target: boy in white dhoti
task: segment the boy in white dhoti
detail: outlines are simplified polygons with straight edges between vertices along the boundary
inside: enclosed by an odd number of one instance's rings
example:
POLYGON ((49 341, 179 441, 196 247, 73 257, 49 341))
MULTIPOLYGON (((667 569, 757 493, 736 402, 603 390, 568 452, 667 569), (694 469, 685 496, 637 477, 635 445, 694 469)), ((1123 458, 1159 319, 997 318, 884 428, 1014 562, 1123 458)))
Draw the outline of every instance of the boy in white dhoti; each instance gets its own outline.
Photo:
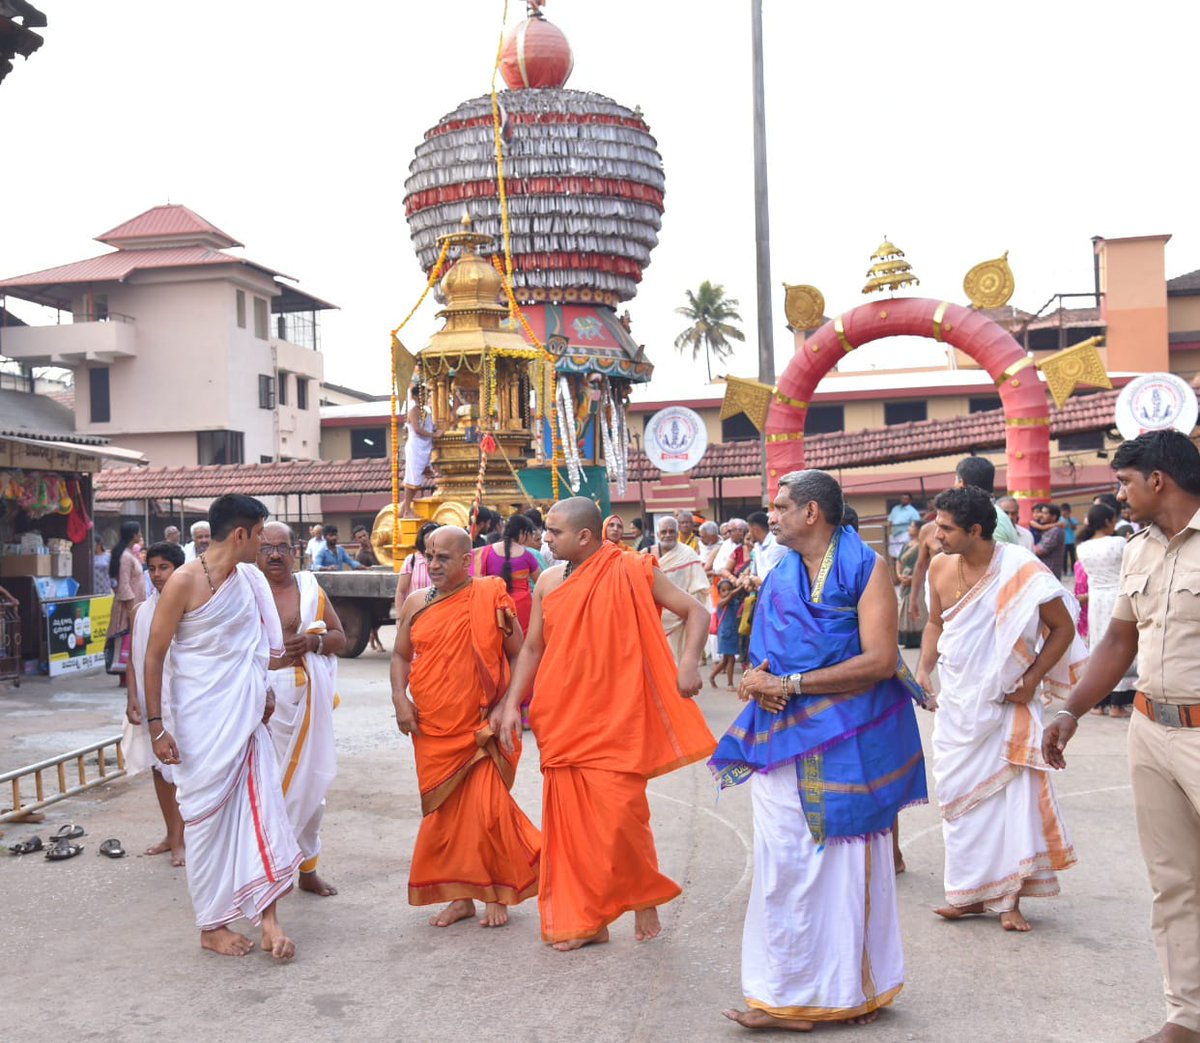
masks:
POLYGON ((303 860, 287 816, 275 753, 265 723, 271 714, 266 677, 270 654, 283 655, 282 627, 267 583, 254 564, 267 511, 259 501, 244 495, 226 495, 214 501, 208 514, 213 537, 209 549, 177 571, 159 599, 146 656, 145 696, 154 754, 161 763, 173 765, 179 804, 185 825, 188 883, 203 947, 225 955, 242 956, 253 950, 253 942, 226 926, 242 916, 262 926, 262 948, 278 959, 290 959, 296 950, 276 917, 276 900, 293 887, 293 875, 303 860), (171 695, 171 730, 163 727, 161 701, 165 676, 171 695))
POLYGON ((284 655, 270 661, 268 681, 276 701, 269 729, 277 755, 288 816, 304 859, 299 873, 299 888, 323 896, 335 895, 338 890, 317 874, 320 845, 319 827, 324 813, 326 793, 337 771, 332 712, 336 704, 337 654, 345 648, 345 637, 339 619, 311 571, 295 572, 294 537, 289 527, 281 522, 269 522, 264 526, 257 564, 267 579, 281 621, 284 638, 284 655))
POLYGON ((929 621, 923 635, 918 681, 928 690, 936 661, 941 691, 931 707, 937 711, 933 735, 933 770, 943 819, 946 905, 936 911, 948 919, 995 911, 1004 930, 1027 932, 1031 927, 1019 909, 1019 898, 1058 895, 1057 873, 1076 862, 1041 751, 1042 711, 1036 696, 1041 686, 1066 694, 1088 656, 1075 628, 1076 604, 1057 578, 1035 556, 1016 545, 994 543, 995 509, 986 493, 969 487, 945 491, 935 500, 937 533, 942 553, 929 564, 929 621))
POLYGON ((438 433, 430 410, 422 404, 418 396, 418 385, 414 385, 411 405, 406 416, 406 436, 404 452, 403 498, 400 516, 404 518, 415 517, 412 502, 415 494, 425 482, 427 473, 430 469, 434 437, 438 433))
MULTIPOLYGON (((123 729, 122 746, 126 776, 132 776, 150 767, 157 799, 166 825, 166 835, 162 841, 145 850, 146 856, 171 852, 173 867, 184 866, 184 828, 176 797, 172 768, 155 760, 147 728, 143 726, 146 716, 143 680, 147 643, 159 596, 168 579, 185 561, 183 548, 176 543, 162 542, 151 545, 147 550, 146 574, 151 584, 151 592, 143 603, 136 607, 132 625, 130 664, 128 679, 126 722, 123 729)), ((169 717, 171 712, 169 696, 162 699, 163 717, 169 717)))

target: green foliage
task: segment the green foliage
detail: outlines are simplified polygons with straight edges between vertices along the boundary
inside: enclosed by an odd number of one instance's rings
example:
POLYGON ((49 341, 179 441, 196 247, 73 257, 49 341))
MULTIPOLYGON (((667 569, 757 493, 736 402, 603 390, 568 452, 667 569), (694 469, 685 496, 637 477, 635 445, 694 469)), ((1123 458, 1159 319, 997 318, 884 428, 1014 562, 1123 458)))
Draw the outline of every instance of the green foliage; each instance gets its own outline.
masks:
POLYGON ((726 297, 723 285, 703 281, 696 292, 686 291, 687 305, 676 309, 676 313, 690 320, 690 325, 675 338, 674 345, 681 354, 690 348, 693 360, 704 350, 709 380, 712 380, 711 361, 713 356, 723 360, 734 352, 732 341, 744 342, 745 336, 735 324, 743 321, 737 309, 739 303, 737 299, 726 297))

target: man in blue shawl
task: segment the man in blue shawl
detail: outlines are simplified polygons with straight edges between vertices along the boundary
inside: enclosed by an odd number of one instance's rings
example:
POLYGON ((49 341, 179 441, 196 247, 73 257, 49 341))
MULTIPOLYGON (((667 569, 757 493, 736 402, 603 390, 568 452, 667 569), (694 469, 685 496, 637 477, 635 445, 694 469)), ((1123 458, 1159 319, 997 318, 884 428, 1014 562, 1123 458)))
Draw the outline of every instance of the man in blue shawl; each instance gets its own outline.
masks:
POLYGON ((924 698, 898 656, 897 603, 886 565, 851 529, 842 527, 844 500, 836 480, 819 470, 785 474, 774 502, 772 530, 790 553, 772 570, 761 588, 750 646, 751 663, 738 694, 749 703, 720 742, 709 764, 722 788, 750 779, 754 814, 754 877, 743 934, 742 979, 748 1010, 724 1012, 743 1027, 806 1030, 821 1021, 870 1022, 903 988, 903 964, 890 833, 899 808, 927 800, 923 755, 912 702, 924 698))

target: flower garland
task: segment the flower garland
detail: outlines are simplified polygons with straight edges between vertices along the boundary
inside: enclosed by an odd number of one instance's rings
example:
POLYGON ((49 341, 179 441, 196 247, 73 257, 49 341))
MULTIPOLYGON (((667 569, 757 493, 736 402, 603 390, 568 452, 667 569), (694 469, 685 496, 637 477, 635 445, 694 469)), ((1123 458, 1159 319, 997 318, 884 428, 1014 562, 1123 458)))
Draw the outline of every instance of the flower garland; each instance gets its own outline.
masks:
POLYGON ((578 493, 582 483, 582 466, 578 444, 574 436, 573 423, 572 394, 566 375, 559 375, 558 383, 557 418, 560 430, 560 438, 568 471, 568 484, 573 493, 578 493))

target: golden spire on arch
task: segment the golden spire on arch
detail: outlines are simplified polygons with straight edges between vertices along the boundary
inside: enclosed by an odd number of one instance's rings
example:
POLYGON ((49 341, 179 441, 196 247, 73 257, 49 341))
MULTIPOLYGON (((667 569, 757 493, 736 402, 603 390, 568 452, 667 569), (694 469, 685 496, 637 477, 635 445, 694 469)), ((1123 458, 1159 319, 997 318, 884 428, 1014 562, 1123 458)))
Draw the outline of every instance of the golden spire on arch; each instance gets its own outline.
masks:
POLYGON ((868 281, 862 291, 864 295, 885 290, 896 291, 906 287, 919 285, 919 280, 913 272, 911 266, 904 258, 904 252, 885 238, 871 258, 872 264, 867 273, 868 281))

